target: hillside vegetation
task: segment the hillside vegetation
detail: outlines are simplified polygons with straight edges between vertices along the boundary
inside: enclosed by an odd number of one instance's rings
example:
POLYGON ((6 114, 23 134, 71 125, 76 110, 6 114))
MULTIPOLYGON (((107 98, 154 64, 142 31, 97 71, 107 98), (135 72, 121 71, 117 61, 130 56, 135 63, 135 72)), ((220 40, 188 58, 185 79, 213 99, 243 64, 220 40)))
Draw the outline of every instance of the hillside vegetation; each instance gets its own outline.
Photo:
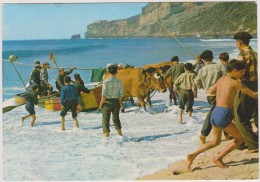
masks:
POLYGON ((227 36, 231 36, 240 31, 247 31, 253 35, 257 35, 257 4, 254 2, 208 2, 204 3, 200 2, 183 2, 179 3, 175 2, 166 2, 162 3, 150 3, 142 9, 142 14, 125 19, 110 21, 100 20, 88 25, 85 34, 85 38, 116 37, 170 37, 174 36, 183 37, 192 37, 197 36, 206 37, 227 36))

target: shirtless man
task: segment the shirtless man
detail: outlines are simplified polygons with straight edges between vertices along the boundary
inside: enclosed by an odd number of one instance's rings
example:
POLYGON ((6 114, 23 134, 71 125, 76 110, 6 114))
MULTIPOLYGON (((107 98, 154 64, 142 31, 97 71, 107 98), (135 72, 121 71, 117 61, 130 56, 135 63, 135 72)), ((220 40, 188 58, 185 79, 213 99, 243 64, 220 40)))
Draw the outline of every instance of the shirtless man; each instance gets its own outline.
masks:
POLYGON ((232 123, 233 118, 232 109, 235 96, 238 90, 247 95, 248 95, 256 100, 258 96, 258 92, 254 92, 242 84, 240 80, 245 73, 245 65, 237 60, 231 60, 227 66, 227 75, 219 79, 215 85, 210 88, 209 92, 213 94, 216 93, 216 106, 213 111, 210 120, 213 126, 213 141, 208 142, 204 144, 200 147, 194 152, 187 155, 186 165, 188 170, 191 170, 191 165, 193 161, 199 154, 219 145, 221 141, 221 133, 223 129, 225 131, 234 137, 234 141, 231 142, 225 149, 211 160, 221 168, 227 168, 227 167, 222 160, 226 155, 238 147, 243 142, 243 138, 236 127, 234 123, 232 123))

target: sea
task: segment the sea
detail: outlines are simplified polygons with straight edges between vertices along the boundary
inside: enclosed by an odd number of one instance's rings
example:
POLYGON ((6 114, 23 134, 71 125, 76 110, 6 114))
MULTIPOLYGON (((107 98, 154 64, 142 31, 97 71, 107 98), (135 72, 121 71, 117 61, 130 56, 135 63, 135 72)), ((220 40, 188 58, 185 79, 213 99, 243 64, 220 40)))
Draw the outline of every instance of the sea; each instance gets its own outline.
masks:
MULTIPOLYGON (((52 67, 57 67, 50 59, 50 52, 52 52, 58 67, 71 67, 82 68, 79 70, 75 70, 74 73, 79 73, 86 83, 90 83, 90 80, 92 72, 89 68, 105 68, 108 63, 123 63, 137 67, 141 67, 148 64, 165 61, 170 61, 171 57, 177 55, 182 62, 194 62, 197 55, 202 53, 205 50, 212 50, 214 54, 214 61, 219 62, 218 57, 221 52, 228 52, 231 58, 237 58, 238 52, 237 48, 235 46, 235 40, 231 38, 205 39, 199 38, 178 38, 178 42, 175 38, 163 38, 135 39, 126 38, 124 39, 92 39, 72 40, 68 39, 60 40, 30 40, 8 41, 3 41, 2 53, 3 101, 10 98, 15 94, 25 91, 23 84, 28 82, 35 61, 38 60, 42 63, 46 61, 50 63, 52 67), (16 72, 13 66, 8 60, 10 54, 19 57, 14 65, 19 73, 16 72), (21 75, 22 82, 18 74, 18 73, 21 75), (87 68, 85 71, 81 69, 87 68)), ((49 69, 49 81, 53 86, 58 73, 58 69, 49 69)), ((257 40, 253 39, 251 42, 252 47, 256 50, 257 40)))
MULTIPOLYGON (((19 118, 28 114, 23 105, 2 114, 2 172, 1 177, 5 181, 87 181, 136 180, 144 176, 166 168, 173 163, 185 159, 186 155, 200 146, 198 137, 209 108, 204 90, 199 90, 198 96, 195 100, 193 108, 193 114, 190 119, 185 111, 183 115, 183 124, 179 124, 179 107, 169 102, 169 92, 163 93, 156 92, 152 98, 152 107, 147 108, 148 112, 138 108, 136 98, 134 106, 126 102, 126 113, 119 113, 122 126, 123 137, 117 136, 112 120, 110 124, 110 136, 108 141, 104 141, 101 122, 103 117, 101 111, 82 112, 78 114, 79 128, 74 127, 71 113, 67 113, 65 125, 66 131, 61 131, 59 111, 48 111, 36 105, 36 122, 33 128, 29 126, 30 117, 21 124, 19 118)), ((25 92, 22 82, 26 83, 30 76, 35 60, 43 62, 48 61, 52 67, 57 67, 49 58, 50 52, 52 52, 59 67, 76 67, 75 73, 79 73, 83 79, 87 87, 91 88, 95 83, 90 82, 91 75, 94 68, 105 68, 108 63, 125 63, 138 68, 148 64, 171 60, 171 56, 178 56, 181 62, 194 62, 197 55, 206 50, 212 50, 214 54, 214 62, 219 63, 218 57, 221 52, 228 52, 231 58, 237 58, 239 52, 235 46, 235 40, 230 37, 212 39, 200 38, 178 38, 178 42, 175 38, 123 39, 95 39, 73 40, 39 40, 3 41, 2 60, 2 90, 3 106, 13 100, 13 96, 18 93, 25 92), (19 58, 13 64, 8 61, 9 55, 14 55, 19 58)), ((49 69, 49 81, 53 86, 59 70, 55 69, 49 69)), ((253 49, 257 51, 257 39, 253 39, 250 43, 253 49)))

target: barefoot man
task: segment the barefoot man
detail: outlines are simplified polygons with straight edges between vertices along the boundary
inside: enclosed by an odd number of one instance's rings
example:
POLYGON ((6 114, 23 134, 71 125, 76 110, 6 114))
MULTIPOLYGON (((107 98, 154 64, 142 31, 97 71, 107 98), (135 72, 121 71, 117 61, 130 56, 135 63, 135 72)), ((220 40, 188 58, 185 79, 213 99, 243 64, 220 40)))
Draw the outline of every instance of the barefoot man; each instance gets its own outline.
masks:
POLYGON ((234 141, 227 145, 225 149, 216 156, 211 160, 221 168, 225 168, 227 167, 222 160, 226 155, 238 147, 243 142, 243 138, 236 127, 234 123, 232 123, 233 117, 232 109, 235 96, 238 90, 247 95, 248 95, 256 100, 258 96, 258 92, 254 92, 242 84, 240 79, 242 78, 245 73, 245 64, 236 60, 231 60, 227 65, 227 70, 228 74, 217 81, 217 83, 210 88, 209 92, 213 94, 216 93, 216 106, 213 111, 211 115, 210 120, 213 126, 213 141, 208 142, 199 147, 196 151, 192 153, 187 155, 186 165, 188 170, 191 170, 191 165, 194 159, 200 154, 220 144, 221 140, 221 133, 223 129, 225 131, 234 137, 234 141))
POLYGON ((30 123, 30 124, 33 128, 36 118, 35 109, 35 105, 39 104, 38 103, 38 99, 37 97, 39 90, 39 86, 40 85, 36 84, 32 86, 32 91, 29 92, 25 98, 25 99, 27 102, 25 106, 25 108, 29 113, 29 114, 25 116, 20 118, 20 123, 23 124, 24 120, 30 117, 30 115, 32 119, 30 123))

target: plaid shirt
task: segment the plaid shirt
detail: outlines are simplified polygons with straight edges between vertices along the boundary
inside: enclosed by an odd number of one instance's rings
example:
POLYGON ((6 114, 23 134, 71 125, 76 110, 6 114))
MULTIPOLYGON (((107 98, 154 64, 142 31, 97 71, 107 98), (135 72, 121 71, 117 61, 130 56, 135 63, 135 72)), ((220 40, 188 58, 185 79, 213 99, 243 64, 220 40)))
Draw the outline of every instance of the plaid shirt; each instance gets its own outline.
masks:
POLYGON ((114 98, 118 98, 122 96, 123 96, 122 84, 121 81, 113 76, 109 77, 111 78, 106 79, 103 83, 102 89, 102 93, 101 95, 106 97, 107 99, 114 98))
POLYGON ((257 81, 258 79, 257 72, 258 56, 256 52, 249 46, 247 46, 241 51, 238 57, 239 62, 240 61, 244 61, 246 64, 246 70, 245 74, 243 78, 243 80, 248 81, 257 81))

